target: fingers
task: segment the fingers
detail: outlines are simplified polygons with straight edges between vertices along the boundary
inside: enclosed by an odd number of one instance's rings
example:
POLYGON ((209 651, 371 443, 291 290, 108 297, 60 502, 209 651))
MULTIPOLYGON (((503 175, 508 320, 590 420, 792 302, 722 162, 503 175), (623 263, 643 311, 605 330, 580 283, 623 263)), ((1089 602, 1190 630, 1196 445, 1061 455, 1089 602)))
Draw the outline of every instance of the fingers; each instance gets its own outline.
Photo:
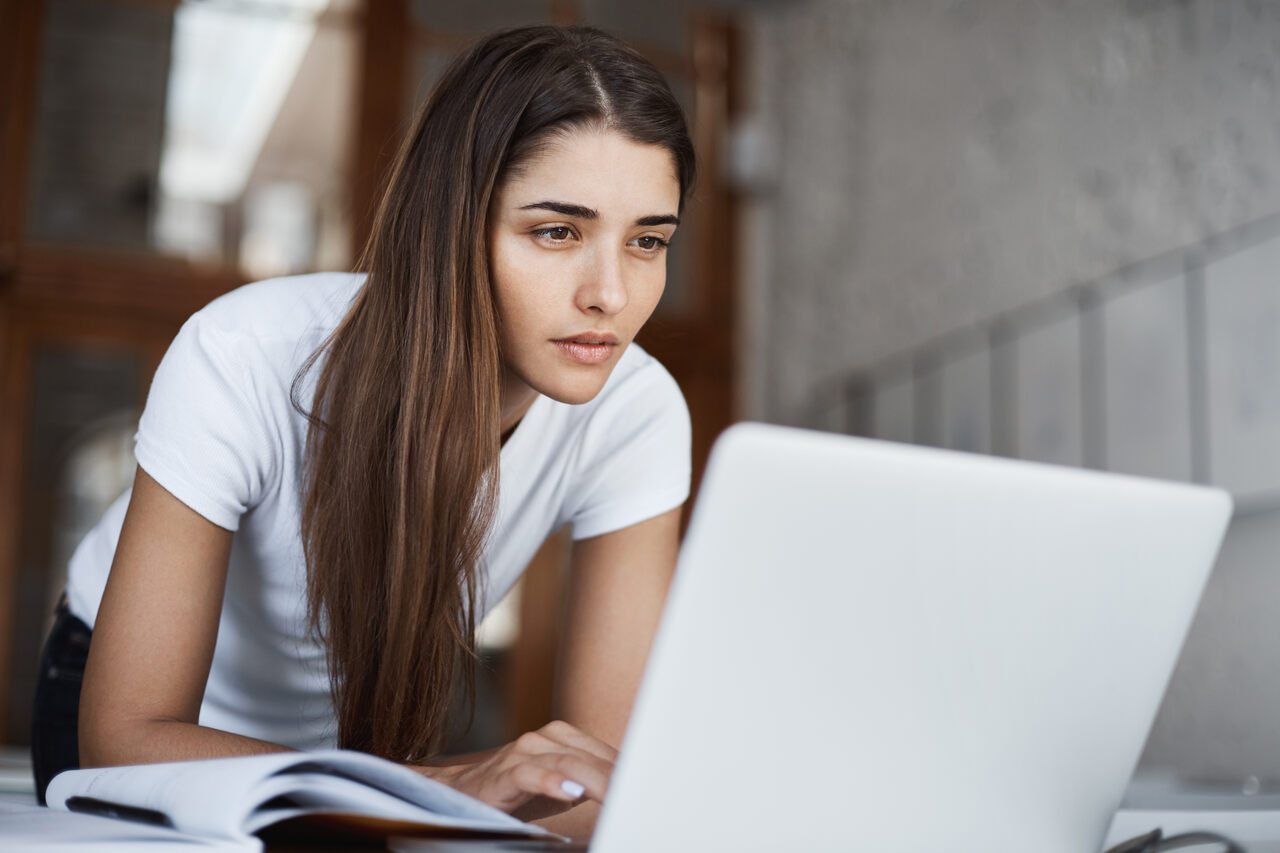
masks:
POLYGON ((553 721, 540 728, 537 733, 560 745, 579 749, 611 764, 616 763, 618 752, 610 745, 586 733, 565 721, 553 721))
POLYGON ((521 791, 534 796, 542 796, 568 804, 584 799, 602 801, 607 791, 609 775, 606 770, 577 756, 565 754, 545 754, 531 758, 514 766, 511 771, 511 780, 521 791))
POLYGON ((565 723, 557 722, 521 736, 486 759, 456 772, 445 782, 508 812, 533 808, 541 816, 553 814, 586 799, 604 802, 617 753, 611 746, 565 723))
MULTIPOLYGON (((522 735, 512 746, 509 763, 517 767, 531 767, 545 774, 525 790, 534 794, 541 794, 563 800, 574 800, 584 796, 601 801, 607 789, 614 762, 609 753, 616 754, 606 745, 580 733, 564 737, 564 733, 552 731, 565 739, 557 740, 540 730, 522 735), (565 787, 561 786, 566 782, 573 783, 565 787)), ((531 776, 520 776, 521 781, 535 777, 531 776)))

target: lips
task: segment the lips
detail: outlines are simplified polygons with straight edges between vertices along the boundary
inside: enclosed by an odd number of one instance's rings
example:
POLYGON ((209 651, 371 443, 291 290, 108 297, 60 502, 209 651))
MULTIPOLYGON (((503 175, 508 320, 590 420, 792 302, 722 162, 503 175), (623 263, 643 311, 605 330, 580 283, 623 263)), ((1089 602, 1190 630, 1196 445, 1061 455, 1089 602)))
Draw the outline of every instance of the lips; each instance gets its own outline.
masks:
POLYGON ((612 350, 620 343, 614 334, 589 332, 551 341, 560 349, 563 354, 576 363, 589 365, 600 364, 606 361, 612 356, 612 350))

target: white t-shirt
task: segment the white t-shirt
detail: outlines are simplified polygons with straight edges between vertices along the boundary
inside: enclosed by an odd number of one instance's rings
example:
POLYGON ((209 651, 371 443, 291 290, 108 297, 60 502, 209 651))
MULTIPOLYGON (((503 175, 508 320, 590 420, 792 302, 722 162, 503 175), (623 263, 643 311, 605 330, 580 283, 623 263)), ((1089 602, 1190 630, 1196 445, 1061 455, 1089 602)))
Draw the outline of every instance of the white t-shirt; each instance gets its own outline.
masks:
MULTIPOLYGON (((361 275, 326 273, 256 282, 221 297, 191 317, 178 334, 156 372, 135 439, 138 464, 165 489, 208 520, 235 533, 215 651, 200 714, 201 724, 299 748, 333 746, 336 735, 324 649, 306 629, 305 565, 300 534, 300 487, 308 422, 291 405, 291 387, 299 368, 343 318, 364 279, 361 275)), ((662 366, 633 343, 622 356, 602 391, 590 402, 575 407, 539 395, 501 451, 498 510, 484 555, 484 596, 477 602, 480 618, 507 593, 548 534, 570 522, 576 540, 627 527, 680 505, 689 496, 691 427, 679 387, 662 366)), ((93 626, 127 506, 127 494, 117 501, 78 547, 69 564, 68 598, 71 612, 93 626)), ((318 365, 299 392, 299 402, 310 409, 318 365)))

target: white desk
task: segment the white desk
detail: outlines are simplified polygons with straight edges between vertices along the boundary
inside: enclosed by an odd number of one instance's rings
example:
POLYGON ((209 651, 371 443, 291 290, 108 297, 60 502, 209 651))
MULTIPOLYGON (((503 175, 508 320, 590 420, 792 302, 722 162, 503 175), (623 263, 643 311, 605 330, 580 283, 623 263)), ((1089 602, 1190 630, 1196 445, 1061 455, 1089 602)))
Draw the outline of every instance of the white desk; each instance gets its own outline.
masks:
MULTIPOLYGON (((1135 784, 1130 790, 1125 805, 1115 816, 1107 837, 1106 848, 1160 827, 1166 836, 1191 831, 1211 831, 1227 836, 1242 844, 1249 853, 1280 853, 1280 794, 1207 793, 1178 790, 1168 786, 1135 784)), ((1210 848, 1190 847, 1183 849, 1188 853, 1210 848)))

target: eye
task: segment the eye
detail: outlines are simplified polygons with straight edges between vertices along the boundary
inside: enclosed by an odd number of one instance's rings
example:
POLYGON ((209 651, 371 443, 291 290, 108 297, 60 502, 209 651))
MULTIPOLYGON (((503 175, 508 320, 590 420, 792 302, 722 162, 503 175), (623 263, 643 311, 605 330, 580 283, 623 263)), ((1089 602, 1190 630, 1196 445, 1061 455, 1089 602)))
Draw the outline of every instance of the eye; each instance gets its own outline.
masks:
POLYGON ((655 235, 645 235, 635 239, 633 242, 641 249, 648 253, 656 253, 662 251, 669 245, 669 241, 655 235))
POLYGON ((545 243, 558 244, 568 243, 575 236, 572 227, 561 225, 559 226, 551 226, 537 229, 532 232, 532 236, 545 243))

